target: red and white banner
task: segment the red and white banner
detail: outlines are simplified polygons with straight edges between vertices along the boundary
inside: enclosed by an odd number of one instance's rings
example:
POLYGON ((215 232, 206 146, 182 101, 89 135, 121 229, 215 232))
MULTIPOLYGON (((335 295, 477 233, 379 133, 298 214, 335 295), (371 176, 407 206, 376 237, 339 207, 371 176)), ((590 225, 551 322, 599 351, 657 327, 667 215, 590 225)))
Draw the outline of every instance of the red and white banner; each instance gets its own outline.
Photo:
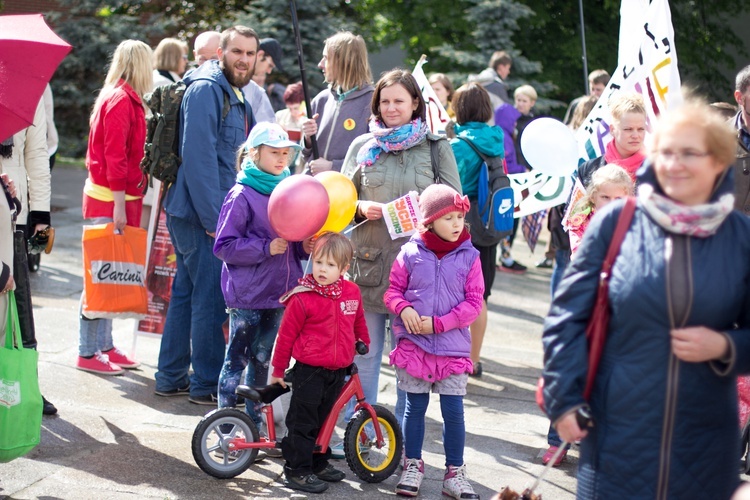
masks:
POLYGON ((148 295, 148 309, 147 316, 136 324, 136 334, 157 335, 162 335, 171 294, 172 284, 176 271, 176 260, 175 253, 166 224, 166 214, 163 209, 158 211, 162 204, 160 193, 152 208, 149 230, 149 249, 147 265, 146 284, 148 295))

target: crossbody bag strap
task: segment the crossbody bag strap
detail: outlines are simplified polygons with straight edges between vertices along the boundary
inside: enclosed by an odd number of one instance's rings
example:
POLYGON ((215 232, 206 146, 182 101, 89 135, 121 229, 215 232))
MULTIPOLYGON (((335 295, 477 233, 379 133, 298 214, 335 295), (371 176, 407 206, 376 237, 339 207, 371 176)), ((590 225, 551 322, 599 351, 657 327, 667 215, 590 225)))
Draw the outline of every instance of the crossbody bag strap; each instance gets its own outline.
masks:
POLYGON ((613 265, 620 251, 621 245, 627 233, 635 211, 636 201, 634 197, 628 197, 621 211, 601 269, 597 291, 593 309, 586 328, 586 334, 589 352, 588 361, 589 366, 584 389, 584 398, 588 400, 592 391, 606 339, 610 316, 609 307, 609 281, 613 265))
POLYGON ((621 244, 628 230, 634 214, 636 203, 635 197, 628 197, 621 211, 615 230, 602 266, 602 270, 600 276, 600 280, 604 279, 608 281, 610 276, 612 267, 620 251, 621 244))
POLYGON ((431 164, 434 176, 434 180, 436 184, 440 184, 441 180, 439 170, 438 160, 439 158, 439 150, 438 141, 427 138, 430 144, 430 150, 431 164))

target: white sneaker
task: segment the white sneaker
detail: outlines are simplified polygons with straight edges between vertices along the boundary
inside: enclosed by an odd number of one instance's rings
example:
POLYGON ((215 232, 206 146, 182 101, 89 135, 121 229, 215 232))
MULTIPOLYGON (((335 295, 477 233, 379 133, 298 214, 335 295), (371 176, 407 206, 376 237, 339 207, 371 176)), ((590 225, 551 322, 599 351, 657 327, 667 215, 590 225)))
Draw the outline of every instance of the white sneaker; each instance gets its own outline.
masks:
POLYGON ((442 494, 459 500, 468 499, 479 499, 480 497, 475 492, 472 486, 469 482, 466 473, 466 464, 459 467, 449 465, 446 470, 443 483, 442 494))
POLYGON ((404 468, 399 482, 396 487, 395 492, 400 495, 413 497, 417 496, 424 476, 424 462, 420 459, 406 459, 404 468))

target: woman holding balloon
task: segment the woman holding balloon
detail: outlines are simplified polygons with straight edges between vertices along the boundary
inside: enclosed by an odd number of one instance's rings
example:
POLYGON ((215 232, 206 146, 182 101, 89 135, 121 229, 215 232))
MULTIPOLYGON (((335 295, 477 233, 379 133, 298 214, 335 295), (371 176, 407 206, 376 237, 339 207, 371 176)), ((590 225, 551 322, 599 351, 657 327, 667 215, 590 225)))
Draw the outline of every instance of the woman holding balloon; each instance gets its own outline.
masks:
MULTIPOLYGON (((449 142, 431 133, 425 121, 426 106, 417 82, 408 71, 397 69, 385 74, 376 84, 371 104, 372 118, 369 125, 370 133, 357 138, 351 145, 344 161, 342 172, 353 181, 359 197, 355 219, 360 225, 351 232, 356 251, 349 273, 362 292, 366 320, 371 339, 370 352, 364 356, 357 356, 356 361, 367 401, 373 404, 377 401, 379 376, 388 312, 383 301, 383 294, 388 289, 390 269, 402 246, 409 238, 392 239, 383 218, 383 205, 414 191, 419 193, 438 180, 461 192, 461 185, 454 155, 449 142), (436 141, 436 158, 431 155, 432 141, 436 141)), ((405 401, 404 394, 400 392, 395 413, 400 422, 403 417, 405 401)), ((346 418, 351 417, 354 405, 348 405, 346 418)))
MULTIPOLYGON (((302 277, 301 260, 307 257, 312 247, 309 237, 302 243, 291 243, 275 230, 269 212, 270 195, 284 179, 290 176, 289 166, 300 148, 278 124, 263 122, 253 128, 239 155, 237 182, 226 196, 219 217, 214 248, 215 255, 223 261, 221 284, 229 315, 230 337, 218 385, 218 404, 219 408, 236 406, 237 400, 235 390, 240 381, 243 370, 247 368, 246 380, 249 385, 266 385, 271 353, 284 309, 279 303, 280 296, 296 286, 298 279, 302 277)), ((257 424, 262 423, 258 403, 253 408, 249 403, 245 409, 257 424)))

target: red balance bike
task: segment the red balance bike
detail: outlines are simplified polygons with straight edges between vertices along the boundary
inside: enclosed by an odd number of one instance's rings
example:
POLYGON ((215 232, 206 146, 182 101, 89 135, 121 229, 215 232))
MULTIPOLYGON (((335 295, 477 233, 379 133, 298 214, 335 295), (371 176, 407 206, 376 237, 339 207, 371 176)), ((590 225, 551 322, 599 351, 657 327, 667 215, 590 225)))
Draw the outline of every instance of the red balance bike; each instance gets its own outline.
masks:
MULTIPOLYGON (((236 393, 250 402, 260 402, 268 431, 268 437, 260 437, 257 427, 251 418, 243 411, 232 408, 217 409, 207 414, 195 429, 192 440, 192 453, 197 464, 207 474, 223 479, 235 477, 243 472, 253 464, 259 450, 279 447, 276 438, 272 401, 290 390, 277 384, 260 388, 238 385, 236 393)), ((361 480, 371 483, 381 482, 394 473, 401 458, 403 442, 400 427, 394 415, 383 406, 366 403, 356 364, 352 363, 346 370, 349 377, 333 407, 323 424, 316 440, 315 453, 324 453, 328 448, 340 412, 352 397, 356 398, 355 414, 346 427, 344 442, 344 449, 348 466, 361 480)), ((361 354, 367 353, 367 347, 358 341, 356 350, 361 354)))

